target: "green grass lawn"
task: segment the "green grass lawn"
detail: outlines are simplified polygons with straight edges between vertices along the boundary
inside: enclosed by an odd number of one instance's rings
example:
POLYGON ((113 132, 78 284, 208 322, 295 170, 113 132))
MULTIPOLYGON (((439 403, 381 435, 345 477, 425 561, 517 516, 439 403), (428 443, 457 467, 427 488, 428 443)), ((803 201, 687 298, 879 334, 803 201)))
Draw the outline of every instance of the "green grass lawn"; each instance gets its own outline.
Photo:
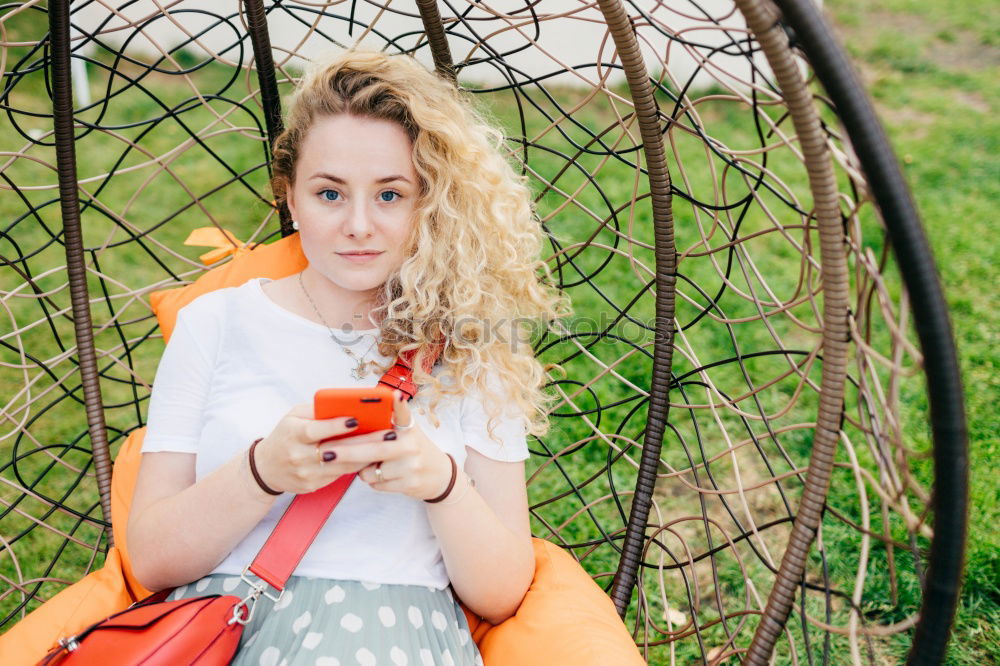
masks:
MULTIPOLYGON (((988 472, 998 453, 997 383, 989 381, 998 329, 992 286, 998 281, 995 244, 985 241, 1000 181, 997 163, 997 25, 984 1, 964 5, 841 1, 827 4, 864 76, 899 156, 925 222, 952 312, 965 383, 973 468, 967 576, 948 663, 985 664, 1000 657, 1000 612, 997 491, 988 472)), ((77 144, 81 180, 115 166, 121 172, 98 194, 106 209, 85 211, 85 246, 99 248, 100 271, 115 281, 89 276, 92 295, 109 288, 123 332, 110 327, 97 335, 97 347, 122 358, 127 347, 137 376, 151 381, 163 341, 137 342, 156 331, 146 299, 122 300, 133 290, 169 286, 198 275, 200 249, 183 246, 185 235, 211 217, 242 240, 271 232, 260 129, 234 101, 226 69, 208 66, 192 76, 201 92, 228 91, 210 106, 224 121, 203 108, 183 112, 176 122, 142 123, 165 107, 136 93, 111 104, 105 115, 121 125, 118 137, 83 135, 77 144), (199 132, 200 145, 159 167, 123 145, 139 138, 154 156, 176 146, 186 136, 186 128, 199 132)), ((554 186, 540 196, 538 208, 554 241, 565 246, 585 240, 620 252, 587 251, 563 266, 583 343, 595 357, 610 363, 632 348, 651 343, 652 298, 643 290, 654 262, 648 201, 630 211, 613 209, 635 189, 633 167, 597 154, 575 154, 574 167, 562 173, 566 161, 535 149, 528 160, 534 170, 554 186), (638 296, 620 342, 588 335, 604 328, 582 320, 625 305, 638 296), (600 189, 588 184, 584 170, 598 175, 600 189), (594 274, 594 289, 581 281, 594 274)), ((630 506, 626 495, 620 508, 607 495, 635 485, 635 469, 620 458, 602 475, 615 448, 594 434, 600 432, 636 459, 646 410, 628 384, 647 387, 650 361, 640 351, 556 413, 552 434, 529 464, 532 500, 553 498, 533 512, 533 533, 560 543, 596 543, 573 551, 601 584, 609 585, 618 560, 601 529, 619 529, 630 506), (553 462, 552 453, 572 443, 577 445, 553 462)), ((668 573, 667 602, 704 626, 704 646, 689 637, 655 649, 650 663, 690 663, 735 627, 718 622, 719 607, 736 612, 744 595, 765 594, 770 575, 751 553, 750 546, 774 548, 788 529, 780 525, 759 539, 749 538, 695 573, 702 586, 694 596, 681 568, 668 573)), ((817 306, 804 302, 776 321, 774 334, 759 325, 716 325, 709 316, 679 337, 673 373, 680 377, 711 359, 774 349, 776 334, 790 347, 810 348, 813 339, 790 320, 817 327, 817 306)), ((704 410, 674 409, 661 458, 667 466, 708 470, 726 486, 737 469, 719 432, 743 439, 763 428, 722 412, 716 421, 704 410)), ((52 189, 24 193, 39 215, 22 219, 28 207, 7 193, 0 200, 0 256, 32 255, 32 268, 63 265, 58 200, 52 189)), ((657 483, 657 504, 668 516, 650 516, 656 524, 703 510, 721 522, 719 529, 701 528, 701 519, 680 522, 662 537, 675 556, 683 541, 702 549, 722 538, 742 516, 741 504, 710 498, 704 510, 674 477, 657 483)), ((863 595, 865 617, 880 622, 899 621, 920 604, 912 564, 898 551, 899 580, 890 580, 883 565, 890 554, 876 543, 863 595)), ((808 391, 771 427, 788 429, 755 453, 738 453, 746 470, 767 459, 774 474, 790 473, 808 458, 812 433, 794 427, 815 413, 816 395, 808 391)), ((797 288, 799 254, 775 235, 766 217, 755 209, 742 221, 741 234, 763 233, 748 244, 777 299, 789 299, 797 288)), ((701 196, 723 186, 736 194, 745 183, 706 154, 700 139, 676 132, 670 166, 677 188, 701 196)), ((38 440, 64 447, 63 463, 85 468, 86 436, 78 387, 26 429, 38 440)), ((103 390, 114 445, 143 419, 148 392, 124 366, 108 368, 103 390)), ((716 255, 684 257, 677 320, 691 322, 721 285, 716 255)), ((824 558, 812 557, 810 572, 826 567, 838 588, 852 590, 857 532, 828 516, 823 525, 824 558)), ((713 137, 732 147, 754 146, 755 132, 742 105, 720 99, 698 106, 713 137)), ((69 514, 50 516, 47 521, 82 541, 70 545, 52 575, 71 579, 88 566, 98 530, 69 514)), ((746 362, 747 376, 731 363, 705 371, 716 387, 739 396, 751 378, 773 377, 789 367, 784 357, 761 356, 746 362)), ((46 496, 67 497, 81 515, 100 516, 92 470, 75 489, 72 474, 46 475, 36 489, 46 496)), ((706 233, 717 247, 719 234, 701 208, 674 197, 678 250, 693 248, 706 233)), ((920 377, 902 383, 906 438, 919 450, 929 446, 920 377)), ((35 358, 54 359, 73 336, 68 317, 56 317, 55 329, 23 334, 35 358)), ((589 378, 598 366, 566 341, 541 351, 542 361, 563 361, 570 379, 589 378)), ((855 481, 848 469, 837 469, 829 504, 859 522, 855 481)), ((154 74, 141 79, 166 107, 183 106, 192 91, 172 78, 154 74)), ((789 512, 773 489, 747 493, 747 511, 780 519, 789 512)), ((778 382, 746 411, 772 412, 796 394, 797 382, 790 378, 778 382)), ((54 183, 53 174, 43 165, 22 159, 6 174, 22 186, 54 183)), ((806 183, 800 164, 779 155, 767 166, 800 195, 806 183)), ((573 119, 593 130, 616 122, 607 102, 590 104, 574 114, 573 119)), ((30 322, 41 316, 42 298, 12 298, 5 301, 11 322, 30 322)), ((879 663, 900 663, 907 650, 908 633, 871 646, 879 663)), ((751 304, 728 293, 711 314, 735 320, 757 315, 751 304)), ((42 110, 48 103, 39 73, 31 84, 18 87, 16 104, 42 110)), ((495 97, 490 107, 511 135, 520 135, 516 105, 495 97)), ((52 305, 68 306, 63 274, 36 275, 39 290, 53 290, 52 305)), ((729 277, 734 289, 760 291, 764 280, 744 266, 729 277)), ((55 540, 35 529, 17 551, 51 553, 55 540)), ((20 392, 24 376, 7 365, 0 374, 0 397, 20 392)), ((710 399, 696 374, 678 392, 689 405, 710 399)), ((31 526, 30 518, 13 514, 2 519, 5 539, 31 526)), ((860 222, 875 253, 882 247, 870 209, 860 222)), ((6 129, 0 135, 0 151, 18 150, 25 140, 6 129)), ((905 539, 899 523, 872 516, 872 527, 905 539)), ((849 645, 835 636, 831 663, 846 663, 849 645)), ((19 471, 30 478, 52 463, 33 457, 19 471)), ((548 137, 544 144, 574 157, 570 140, 548 137)), ((648 617, 664 625, 662 601, 651 596, 648 617)), ((565 107, 582 93, 554 88, 553 93, 565 107)), ((793 506, 802 484, 791 476, 784 485, 793 506)), ((801 626, 789 625, 799 658, 804 652, 801 626)), ((56 377, 73 373, 71 360, 52 363, 56 377)), ((806 599, 813 617, 823 617, 822 597, 806 599)), ((821 633, 812 628, 811 655, 822 655, 821 633)), ((0 362, 20 363, 16 349, 1 348, 0 362)), ((564 121, 568 138, 586 143, 586 134, 564 121)), ((32 388, 36 395, 60 385, 45 377, 32 388)), ((9 293, 19 278, 4 271, 0 288, 9 293)), ((545 125, 536 115, 524 132, 530 139, 545 125)), ((21 118, 21 126, 45 130, 44 119, 21 118)), ((95 324, 110 323, 107 309, 93 308, 95 324)), ((54 162, 51 149, 34 148, 39 161, 54 162)), ((927 481, 928 465, 916 460, 913 473, 927 481)), ((11 561, 1 559, 0 574, 16 577, 11 561)), ((777 194, 763 192, 760 200, 779 209, 777 194)), ((13 595, 0 602, 0 618, 12 610, 13 595)), ((30 17, 8 29, 37 30, 30 17)), ((832 608, 833 619, 843 624, 847 608, 832 608)), ((26 514, 39 515, 44 505, 23 504, 26 514)), ((756 620, 750 616, 739 635, 749 637, 756 620)), ((650 575, 643 586, 649 594, 660 588, 650 575)), ((15 439, 0 440, 4 459, 15 439)), ((818 382, 818 363, 803 372, 818 382)), ((790 659, 788 645, 780 646, 780 663, 790 659)), ((580 386, 568 383, 561 388, 570 394, 580 386)), ((14 498, 5 485, 0 497, 14 498)))

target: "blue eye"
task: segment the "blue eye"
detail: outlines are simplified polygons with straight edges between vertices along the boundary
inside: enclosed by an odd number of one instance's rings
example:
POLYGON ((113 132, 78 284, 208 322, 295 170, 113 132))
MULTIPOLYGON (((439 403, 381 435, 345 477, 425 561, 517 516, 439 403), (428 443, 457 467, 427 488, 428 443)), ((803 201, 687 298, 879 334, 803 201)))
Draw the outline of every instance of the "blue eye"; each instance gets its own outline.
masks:
MULTIPOLYGON (((326 201, 333 202, 341 199, 338 191, 330 189, 325 189, 318 193, 321 198, 326 201)), ((386 198, 385 195, 395 195, 397 198, 402 196, 399 193, 391 190, 386 190, 381 193, 382 201, 387 202, 395 201, 397 199, 386 198)))

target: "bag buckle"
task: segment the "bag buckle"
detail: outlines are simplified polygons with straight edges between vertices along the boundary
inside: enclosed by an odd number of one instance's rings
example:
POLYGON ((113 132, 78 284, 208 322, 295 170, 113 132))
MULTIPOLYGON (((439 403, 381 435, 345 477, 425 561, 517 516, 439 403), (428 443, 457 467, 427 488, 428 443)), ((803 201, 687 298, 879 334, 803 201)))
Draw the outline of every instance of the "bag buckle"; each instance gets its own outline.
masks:
POLYGON ((72 652, 79 648, 80 644, 78 640, 76 635, 58 639, 58 644, 64 649, 68 652, 72 652))
POLYGON ((280 590, 276 597, 268 592, 269 584, 261 580, 257 582, 250 578, 249 565, 241 573, 241 580, 251 588, 249 593, 238 603, 233 608, 233 616, 228 620, 227 624, 239 623, 245 626, 251 622, 258 598, 264 596, 277 604, 284 594, 284 590, 280 590), (242 612, 246 608, 245 618, 242 612))

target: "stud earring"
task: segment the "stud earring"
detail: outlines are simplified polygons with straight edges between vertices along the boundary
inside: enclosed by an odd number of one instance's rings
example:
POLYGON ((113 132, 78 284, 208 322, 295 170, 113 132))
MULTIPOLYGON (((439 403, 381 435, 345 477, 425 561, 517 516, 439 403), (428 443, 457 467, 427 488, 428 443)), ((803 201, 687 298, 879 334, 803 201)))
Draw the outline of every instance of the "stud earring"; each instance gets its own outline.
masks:
POLYGON ((293 220, 291 225, 294 231, 295 230, 299 230, 299 224, 297 221, 293 220))

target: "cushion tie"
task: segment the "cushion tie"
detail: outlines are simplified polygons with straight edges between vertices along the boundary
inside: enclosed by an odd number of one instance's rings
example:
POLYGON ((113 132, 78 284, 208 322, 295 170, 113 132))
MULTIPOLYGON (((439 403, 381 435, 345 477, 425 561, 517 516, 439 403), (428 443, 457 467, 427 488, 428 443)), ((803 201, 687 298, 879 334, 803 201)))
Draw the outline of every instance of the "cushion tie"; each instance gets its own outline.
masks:
POLYGON ((203 247, 216 248, 198 257, 206 265, 210 265, 219 261, 230 255, 239 256, 250 251, 233 233, 220 227, 211 226, 193 229, 184 242, 185 245, 203 247))

